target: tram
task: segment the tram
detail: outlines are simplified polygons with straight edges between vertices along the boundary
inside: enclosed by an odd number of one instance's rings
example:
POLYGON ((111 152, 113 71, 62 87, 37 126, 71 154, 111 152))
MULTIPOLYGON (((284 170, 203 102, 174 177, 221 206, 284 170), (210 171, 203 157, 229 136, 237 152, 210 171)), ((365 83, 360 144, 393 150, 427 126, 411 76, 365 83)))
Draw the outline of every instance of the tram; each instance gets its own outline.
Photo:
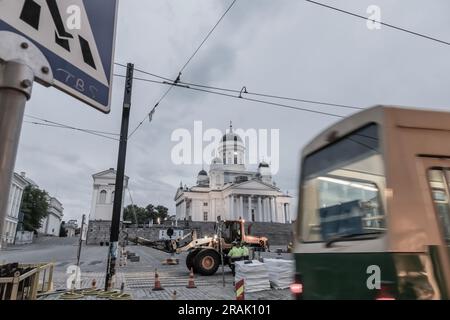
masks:
POLYGON ((388 106, 376 106, 353 115, 331 126, 311 141, 302 151, 298 218, 294 226, 296 241, 294 247, 296 275, 291 290, 297 299, 449 299, 450 291, 450 191, 450 113, 388 106))

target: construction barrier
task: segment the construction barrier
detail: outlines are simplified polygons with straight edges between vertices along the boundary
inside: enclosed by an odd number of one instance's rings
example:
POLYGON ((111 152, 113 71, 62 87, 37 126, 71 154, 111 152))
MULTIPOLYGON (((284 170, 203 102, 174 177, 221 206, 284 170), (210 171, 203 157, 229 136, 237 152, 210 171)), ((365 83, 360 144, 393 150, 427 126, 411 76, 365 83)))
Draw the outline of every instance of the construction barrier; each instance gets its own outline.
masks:
POLYGON ((242 279, 237 282, 236 282, 235 286, 236 296, 236 300, 245 300, 244 291, 244 279, 242 279))
POLYGON ((53 277, 54 263, 38 264, 23 264, 13 263, 15 264, 0 265, 0 300, 36 300, 39 294, 44 294, 53 290, 53 277))

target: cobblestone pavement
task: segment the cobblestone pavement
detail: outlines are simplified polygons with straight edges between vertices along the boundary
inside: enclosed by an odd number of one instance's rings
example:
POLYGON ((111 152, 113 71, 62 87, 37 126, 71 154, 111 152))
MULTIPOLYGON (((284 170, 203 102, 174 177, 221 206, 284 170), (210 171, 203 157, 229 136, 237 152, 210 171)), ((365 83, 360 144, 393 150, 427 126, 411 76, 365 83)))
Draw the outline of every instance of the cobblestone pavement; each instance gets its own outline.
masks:
MULTIPOLYGON (((151 248, 133 245, 126 248, 140 257, 140 262, 127 262, 127 266, 118 266, 115 285, 118 290, 123 282, 125 287, 125 292, 130 293, 134 299, 145 300, 235 300, 233 277, 229 268, 225 266, 223 276, 220 267, 216 274, 212 276, 195 275, 195 284, 198 288, 190 289, 186 288, 189 280, 189 272, 185 265, 186 254, 181 254, 176 256, 180 261, 179 265, 162 265, 163 261, 171 255, 151 248), (155 268, 157 270, 163 291, 153 291, 155 280, 155 268)), ((5 251, 1 252, 0 262, 12 262, 33 263, 55 261, 54 290, 64 290, 68 287, 66 283, 69 276, 68 267, 76 264, 77 244, 77 239, 57 238, 41 238, 35 244, 17 247, 10 247, 5 251)), ((81 288, 90 288, 94 278, 98 288, 104 288, 107 252, 107 247, 97 246, 85 246, 82 250, 80 267, 81 271, 81 288)), ((292 299, 288 289, 279 290, 273 289, 260 292, 246 294, 246 299, 257 300, 267 300, 292 299)), ((291 255, 271 253, 262 253, 262 257, 281 257, 285 259, 290 259, 291 255)), ((57 299, 58 295, 47 296, 47 299, 57 299)), ((85 299, 93 299, 91 296, 85 299)))

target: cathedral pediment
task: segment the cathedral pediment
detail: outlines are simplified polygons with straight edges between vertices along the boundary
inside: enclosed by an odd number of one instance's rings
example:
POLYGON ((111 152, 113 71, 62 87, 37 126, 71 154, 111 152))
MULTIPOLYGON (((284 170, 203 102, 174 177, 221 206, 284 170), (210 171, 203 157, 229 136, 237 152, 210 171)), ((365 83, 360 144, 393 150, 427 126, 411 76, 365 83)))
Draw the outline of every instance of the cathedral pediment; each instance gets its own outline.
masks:
POLYGON ((278 188, 272 185, 263 182, 258 180, 250 180, 238 184, 234 184, 229 187, 230 188, 235 189, 248 190, 252 190, 271 191, 280 191, 278 188))

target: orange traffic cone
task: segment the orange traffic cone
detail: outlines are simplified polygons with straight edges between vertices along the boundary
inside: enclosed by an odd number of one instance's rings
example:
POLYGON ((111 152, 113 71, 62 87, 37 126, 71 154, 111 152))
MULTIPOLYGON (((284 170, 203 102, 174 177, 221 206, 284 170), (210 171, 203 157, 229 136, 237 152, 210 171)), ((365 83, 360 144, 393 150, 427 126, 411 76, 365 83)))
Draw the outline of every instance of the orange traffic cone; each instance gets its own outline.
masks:
POLYGON ((193 268, 191 268, 190 275, 189 274, 189 279, 188 283, 187 288, 191 289, 192 288, 197 288, 194 282, 194 277, 193 268))
POLYGON ((165 288, 162 288, 159 278, 159 276, 157 272, 157 269, 155 269, 155 282, 154 286, 152 290, 155 291, 165 290, 163 289, 165 288))

